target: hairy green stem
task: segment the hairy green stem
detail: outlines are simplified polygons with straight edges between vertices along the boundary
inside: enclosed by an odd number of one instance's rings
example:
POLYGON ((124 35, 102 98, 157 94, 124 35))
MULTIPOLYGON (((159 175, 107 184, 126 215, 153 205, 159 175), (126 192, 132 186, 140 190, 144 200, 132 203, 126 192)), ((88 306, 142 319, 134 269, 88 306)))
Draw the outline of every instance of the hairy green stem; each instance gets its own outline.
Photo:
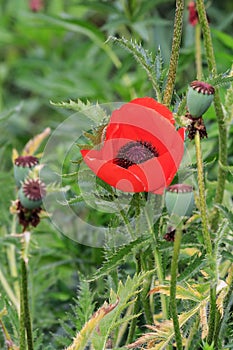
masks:
MULTIPOLYGON (((164 275, 163 271, 161 254, 158 247, 158 243, 157 238, 154 232, 150 218, 146 210, 145 211, 145 217, 146 217, 149 230, 150 233, 154 239, 154 243, 153 249, 155 265, 159 282, 160 286, 164 284, 164 275)), ((163 319, 165 320, 169 318, 168 308, 166 296, 162 294, 160 294, 160 296, 162 311, 163 319)))
MULTIPOLYGON (((202 31, 204 42, 205 49, 209 72, 213 76, 217 75, 217 68, 215 59, 213 46, 210 29, 205 9, 204 0, 197 0, 196 5, 198 13, 199 21, 202 31)), ((219 161, 223 166, 227 166, 227 129, 224 120, 224 115, 220 97, 219 89, 215 86, 214 106, 218 124, 219 134, 219 161)), ((219 166, 218 169, 218 178, 216 191, 215 198, 214 202, 218 204, 222 203, 224 192, 226 175, 226 171, 223 167, 219 166)), ((219 218, 219 212, 217 208, 214 208, 212 218, 213 216, 211 227, 212 225, 213 231, 217 229, 219 218)))
POLYGON ((176 346, 177 350, 181 350, 183 349, 182 342, 182 338, 180 330, 179 321, 177 312, 176 295, 177 272, 178 268, 178 261, 181 243, 182 235, 182 227, 178 226, 176 229, 175 237, 173 254, 171 266, 171 272, 170 293, 170 310, 173 322, 173 325, 175 334, 176 346))
MULTIPOLYGON (((145 316, 146 322, 148 324, 153 324, 153 315, 151 311, 150 300, 149 296, 148 294, 151 288, 152 278, 152 274, 150 274, 150 275, 146 277, 143 283, 143 287, 141 293, 140 292, 140 297, 142 304, 145 316)), ((145 254, 143 254, 142 261, 142 267, 145 272, 148 271, 152 270, 153 267, 152 266, 148 266, 146 263, 147 258, 145 254)), ((150 263, 149 261, 148 259, 148 263, 150 263)))
POLYGON ((196 66, 197 76, 197 80, 201 80, 202 76, 202 60, 201 43, 201 29, 199 24, 198 23, 195 27, 195 58, 196 66))
MULTIPOLYGON (((203 170, 202 154, 201 150, 200 135, 197 130, 195 137, 195 141, 197 164, 198 179, 199 197, 199 201, 200 211, 202 223, 202 230, 206 251, 206 255, 209 263, 209 267, 211 271, 216 271, 216 264, 215 257, 213 257, 213 252, 211 238, 208 226, 207 209, 205 195, 204 175, 203 170)), ((211 344, 214 332, 215 325, 216 303, 216 280, 211 282, 210 289, 210 303, 209 326, 209 331, 207 339, 208 343, 211 344)))
POLYGON ((32 332, 31 319, 29 306, 28 291, 28 281, 27 266, 25 261, 22 257, 21 262, 21 280, 22 290, 21 288, 22 293, 23 311, 24 319, 24 323, 26 331, 27 337, 28 350, 33 350, 33 341, 32 332))
POLYGON ((22 278, 21 276, 20 291, 20 332, 19 330, 20 337, 19 341, 20 343, 19 348, 20 350, 24 350, 26 349, 26 345, 25 322, 24 304, 23 293, 23 289, 22 278))
POLYGON ((204 238, 204 242, 206 249, 208 260, 212 262, 212 246, 211 237, 209 231, 208 225, 207 210, 205 194, 204 175, 203 169, 202 154, 201 148, 200 135, 198 131, 197 130, 195 137, 196 158, 197 162, 198 181, 199 197, 199 203, 202 222, 203 234, 204 238))
POLYGON ((221 339, 224 333, 226 325, 230 315, 230 309, 232 305, 233 301, 233 297, 232 299, 233 293, 233 265, 232 265, 229 272, 227 280, 229 287, 227 294, 225 297, 223 307, 224 313, 222 319, 220 314, 219 311, 216 315, 215 322, 215 331, 214 342, 214 346, 216 350, 218 349, 218 346, 219 338, 221 339))
POLYGON ((183 17, 184 9, 184 1, 182 0, 176 0, 176 8, 174 24, 173 38, 171 54, 168 75, 165 90, 163 98, 163 103, 169 107, 171 103, 174 88, 176 76, 177 67, 178 63, 180 47, 182 34, 183 17))
MULTIPOLYGON (((26 333, 27 350, 33 350, 34 347, 33 344, 32 328, 30 310, 29 306, 28 287, 28 252, 31 232, 24 232, 23 234, 24 236, 22 240, 21 257, 21 278, 20 293, 21 291, 20 298, 20 344, 24 343, 25 333, 26 333)), ((25 350, 22 344, 19 350, 25 350)))
MULTIPOLYGON (((133 318, 130 325, 129 332, 127 338, 127 344, 131 344, 134 339, 135 335, 135 331, 137 322, 137 318, 133 318)), ((140 309, 140 300, 139 293, 134 304, 133 314, 135 315, 139 313, 140 309)), ((141 271, 141 263, 140 252, 135 256, 136 262, 136 272, 138 275, 141 271)))

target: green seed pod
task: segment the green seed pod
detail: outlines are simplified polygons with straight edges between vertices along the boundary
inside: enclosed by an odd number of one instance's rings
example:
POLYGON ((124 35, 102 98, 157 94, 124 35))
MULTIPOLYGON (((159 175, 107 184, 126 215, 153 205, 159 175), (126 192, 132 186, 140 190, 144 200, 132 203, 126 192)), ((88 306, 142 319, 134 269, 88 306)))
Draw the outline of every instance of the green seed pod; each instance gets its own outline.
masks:
POLYGON ((14 175, 17 187, 19 187, 21 186, 21 182, 23 182, 28 175, 29 171, 33 169, 39 162, 38 158, 37 158, 33 156, 20 156, 14 160, 14 175))
POLYGON ((170 186, 169 186, 166 191, 165 198, 165 202, 167 210, 170 215, 174 214, 180 217, 184 217, 184 216, 188 217, 192 215, 192 213, 194 206, 194 195, 192 186, 185 184, 178 184, 170 186))
POLYGON ((188 110, 192 117, 197 118, 201 117, 207 110, 210 106, 213 100, 215 91, 214 87, 204 82, 197 81, 193 81, 190 85, 188 89, 187 98, 187 104, 188 110))
POLYGON ((42 203, 42 199, 45 197, 46 193, 46 187, 44 183, 42 182, 37 178, 38 179, 26 179, 19 191, 18 194, 20 202, 22 206, 28 209, 33 209, 38 208, 40 207, 42 203))

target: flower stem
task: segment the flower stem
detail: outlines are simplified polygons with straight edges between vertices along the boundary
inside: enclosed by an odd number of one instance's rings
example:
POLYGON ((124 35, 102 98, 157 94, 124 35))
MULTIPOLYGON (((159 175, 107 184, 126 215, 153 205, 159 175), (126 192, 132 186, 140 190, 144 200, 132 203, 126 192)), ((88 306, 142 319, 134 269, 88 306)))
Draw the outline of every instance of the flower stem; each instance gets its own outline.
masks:
MULTIPOLYGON (((208 226, 207 209, 205 195, 204 177, 203 168, 201 146, 200 139, 200 135, 197 130, 195 137, 196 154, 197 162, 198 181, 199 195, 199 201, 200 211, 202 223, 202 229, 207 259, 209 263, 209 267, 211 271, 216 271, 216 265, 215 260, 213 256, 213 252, 211 238, 208 226)), ((209 331, 207 340, 209 344, 211 344, 214 331, 215 324, 216 302, 216 282, 214 279, 210 286, 210 304, 209 327, 209 331)))
MULTIPOLYGON (((162 260, 160 252, 158 248, 158 245, 157 238, 154 232, 152 225, 151 220, 148 214, 147 210, 145 210, 145 216, 147 221, 148 227, 150 233, 154 239, 154 244, 153 248, 155 265, 157 271, 157 275, 159 282, 160 286, 164 284, 164 276, 162 264, 162 260)), ((160 294, 161 303, 163 319, 165 320, 169 318, 167 301, 166 296, 162 294, 160 294)))
POLYGON ((178 266, 178 261, 181 243, 182 235, 182 229, 179 225, 176 229, 174 245, 173 256, 171 266, 171 272, 170 293, 170 309, 173 322, 173 325, 175 334, 176 346, 177 350, 181 350, 183 349, 182 342, 182 338, 180 330, 179 321, 177 312, 176 295, 177 272, 178 266))
MULTIPOLYGON (((147 324, 153 324, 153 315, 151 310, 150 299, 148 295, 149 292, 151 288, 152 278, 152 274, 150 274, 150 275, 146 277, 143 283, 143 287, 142 290, 140 294, 140 298, 143 306, 145 318, 147 324)), ((144 272, 152 270, 151 261, 146 261, 148 256, 148 254, 143 254, 142 259, 142 268, 144 272)))
POLYGON ((25 231, 25 235, 22 244, 21 268, 21 287, 20 304, 21 302, 20 309, 20 350, 25 350, 25 346, 23 349, 23 344, 25 341, 25 330, 26 330, 28 350, 33 350, 33 341, 32 330, 30 310, 29 306, 28 289, 28 273, 27 269, 28 261, 27 255, 28 247, 30 239, 30 233, 25 231))
MULTIPOLYGON (((130 325, 129 332, 127 338, 127 343, 130 344, 134 339, 136 326, 137 322, 137 318, 133 318, 130 325)), ((140 252, 135 256, 136 262, 136 272, 138 275, 141 271, 141 263, 140 252)), ((137 298, 134 304, 133 314, 135 315, 139 313, 140 309, 140 298, 138 293, 137 298)))
POLYGON ((230 313, 230 309, 232 305, 233 301, 232 294, 233 296, 233 265, 231 265, 228 276, 227 281, 229 288, 226 296, 225 297, 223 307, 224 313, 222 318, 219 312, 216 314, 215 321, 215 332, 214 343, 215 349, 218 349, 218 345, 219 339, 221 339, 224 334, 225 330, 225 327, 229 318, 230 313))
POLYGON ((22 282, 22 278, 21 276, 20 293, 20 341, 19 339, 20 343, 19 348, 20 350, 24 350, 26 349, 26 345, 25 328, 25 321, 24 304, 23 293, 22 282))
POLYGON ((197 76, 197 80, 201 80, 202 76, 202 61, 201 44, 201 28, 199 24, 198 23, 195 27, 195 56, 196 66, 197 76))
MULTIPOLYGON (((196 5, 198 13, 199 21, 202 31, 207 60, 208 67, 209 73, 213 75, 213 76, 217 75, 217 68, 215 59, 213 46, 210 29, 208 21, 206 14, 204 2, 203 0, 197 0, 196 5)), ((220 95, 218 87, 215 87, 214 106, 218 124, 219 134, 219 161, 223 166, 227 166, 227 130, 226 125, 224 121, 224 116, 223 109, 221 103, 220 95)), ((215 197, 214 203, 218 204, 222 203, 225 185, 226 171, 223 167, 219 166, 218 171, 218 179, 215 197)), ((212 214, 213 219, 211 225, 214 231, 217 229, 219 218, 219 210, 215 207, 212 214)))
POLYGON ((175 83, 177 66, 178 64, 179 54, 181 41, 182 31, 183 20, 184 6, 184 1, 182 0, 176 0, 176 8, 174 24, 173 38, 171 54, 168 75, 165 90, 163 98, 163 103, 169 107, 171 103, 172 97, 173 92, 175 83))

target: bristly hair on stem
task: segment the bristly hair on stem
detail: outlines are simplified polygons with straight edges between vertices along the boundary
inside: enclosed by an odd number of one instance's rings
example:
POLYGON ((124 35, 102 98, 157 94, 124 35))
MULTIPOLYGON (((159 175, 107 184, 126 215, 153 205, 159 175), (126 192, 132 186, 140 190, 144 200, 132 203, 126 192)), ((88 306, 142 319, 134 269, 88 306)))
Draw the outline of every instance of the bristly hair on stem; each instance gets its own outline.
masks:
MULTIPOLYGON (((213 46, 210 29, 203 0, 196 0, 196 6, 197 10, 200 24, 203 36, 209 73, 213 75, 214 79, 217 75, 217 68, 215 59, 213 46)), ((226 125, 224 119, 224 114, 223 109, 221 103, 220 95, 218 87, 215 88, 214 105, 215 111, 218 124, 219 134, 219 161, 223 166, 227 166, 227 130, 226 125)), ((219 166, 218 170, 218 174, 217 185, 214 203, 216 204, 220 204, 222 203, 225 186, 226 172, 223 168, 219 166)), ((217 228, 219 219, 219 210, 215 207, 213 211, 213 217, 211 225, 214 230, 217 228)))
POLYGON ((163 103, 167 106, 169 107, 171 102, 175 83, 177 67, 178 63, 180 47, 182 34, 183 21, 184 5, 184 1, 182 0, 177 0, 176 3, 176 8, 174 25, 174 29, 172 47, 168 75, 166 85, 163 98, 163 103))

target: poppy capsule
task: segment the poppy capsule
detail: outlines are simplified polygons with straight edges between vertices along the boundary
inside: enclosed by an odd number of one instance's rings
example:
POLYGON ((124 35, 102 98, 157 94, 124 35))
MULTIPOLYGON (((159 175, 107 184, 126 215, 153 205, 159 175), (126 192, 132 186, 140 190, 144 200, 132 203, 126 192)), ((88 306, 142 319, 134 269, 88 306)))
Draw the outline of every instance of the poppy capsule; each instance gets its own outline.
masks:
POLYGON ((208 109, 213 101, 214 95, 215 90, 213 86, 204 82, 198 81, 193 81, 190 85, 188 89, 187 98, 187 104, 188 110, 192 117, 197 118, 201 117, 208 109))
POLYGON ((33 156, 18 156, 14 161, 14 175, 17 187, 19 187, 21 186, 21 182, 23 182, 28 175, 29 173, 39 162, 38 158, 37 158, 33 156))
POLYGON ((18 195, 21 204, 24 208, 31 209, 39 208, 40 207, 42 203, 42 199, 45 197, 46 193, 46 187, 44 183, 37 178, 38 179, 26 179, 19 191, 18 195))
POLYGON ((193 187, 189 185, 185 184, 174 184, 176 185, 169 186, 166 191, 165 198, 165 202, 167 210, 170 215, 174 214, 180 217, 188 217, 192 215, 192 213, 194 206, 194 200, 193 187))

